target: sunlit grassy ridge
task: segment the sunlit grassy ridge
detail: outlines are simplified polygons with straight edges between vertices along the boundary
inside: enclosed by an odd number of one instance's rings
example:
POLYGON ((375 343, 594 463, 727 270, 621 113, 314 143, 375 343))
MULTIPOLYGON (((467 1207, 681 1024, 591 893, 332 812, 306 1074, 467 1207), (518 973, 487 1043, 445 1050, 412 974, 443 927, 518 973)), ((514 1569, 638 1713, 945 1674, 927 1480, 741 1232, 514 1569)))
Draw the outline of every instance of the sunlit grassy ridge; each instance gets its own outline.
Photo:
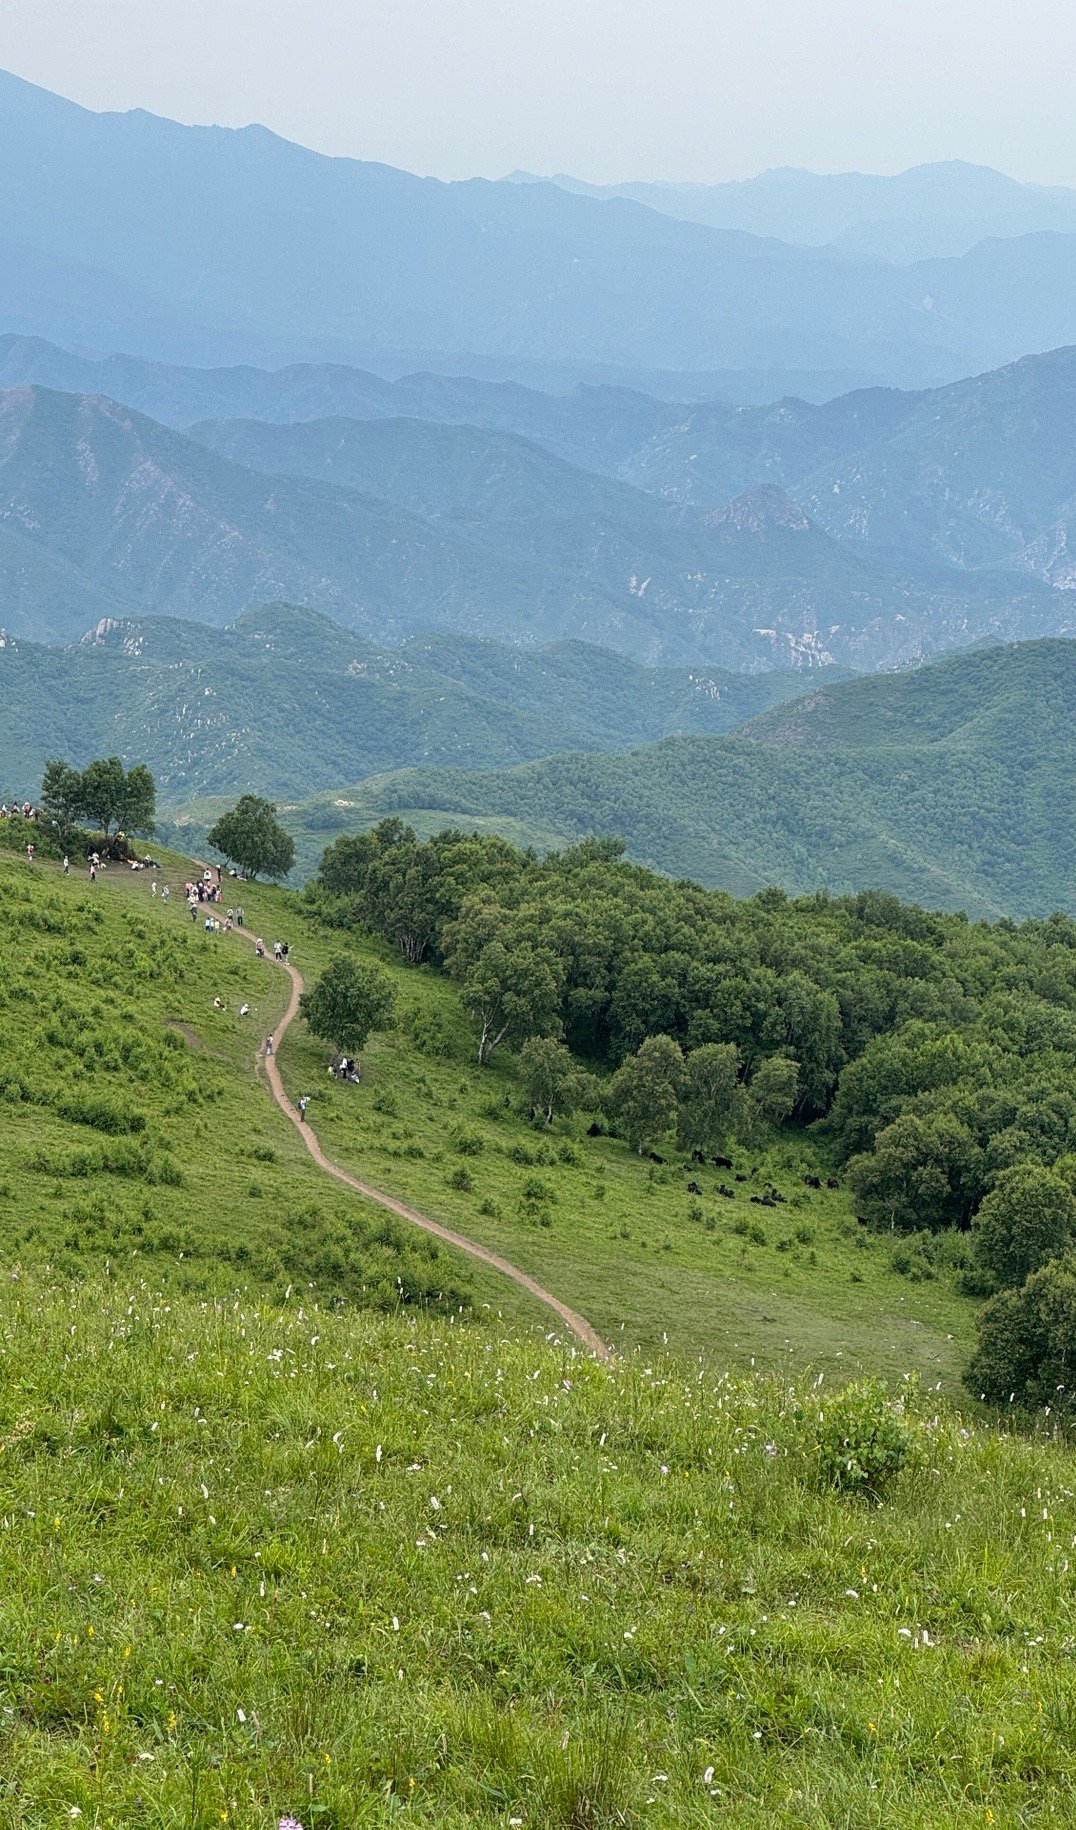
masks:
POLYGON ((334 1830, 391 1822, 600 1830, 613 1824, 888 1827, 1072 1824, 1074 1461, 1063 1447, 973 1430, 915 1400, 925 1454, 879 1508, 821 1486, 813 1443, 826 1386, 797 1394, 764 1379, 735 1383, 698 1365, 630 1359, 613 1368, 490 1328, 326 1312, 294 1297, 286 1307, 162 1297, 146 1287, 95 1279, 79 1290, 7 1275, 0 1291, 0 1797, 5 1824, 39 1830, 76 1818, 103 1826, 273 1826, 279 1813, 334 1830))

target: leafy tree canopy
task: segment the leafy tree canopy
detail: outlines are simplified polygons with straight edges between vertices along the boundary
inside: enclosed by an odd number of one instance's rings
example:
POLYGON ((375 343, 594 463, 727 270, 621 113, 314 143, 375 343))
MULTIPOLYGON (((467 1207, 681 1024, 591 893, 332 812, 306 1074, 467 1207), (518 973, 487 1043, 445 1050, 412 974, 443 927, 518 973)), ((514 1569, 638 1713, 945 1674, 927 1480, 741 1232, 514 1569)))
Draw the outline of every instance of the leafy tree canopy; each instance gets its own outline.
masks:
POLYGON ((62 833, 82 819, 108 838, 113 831, 148 833, 154 829, 155 785, 152 774, 144 764, 136 764, 127 770, 119 756, 94 759, 84 770, 78 771, 62 759, 53 759, 46 763, 42 781, 41 801, 43 811, 53 819, 62 833))
POLYGON ((274 804, 256 795, 248 794, 242 796, 233 809, 221 816, 207 834, 207 842, 248 878, 254 879, 260 875, 279 880, 288 874, 294 861, 294 841, 278 821, 274 804))
POLYGON ((1076 1199, 1064 1180, 1039 1164, 1024 1163, 1005 1170, 978 1210, 973 1227, 973 1245, 977 1265, 1001 1286, 1017 1287, 1050 1260, 1060 1256, 1076 1232, 1076 1199))
POLYGON ((331 961, 311 988, 300 997, 300 1010, 312 1033, 342 1053, 357 1054, 364 1046, 371 1033, 392 1026, 396 991, 387 975, 363 964, 346 955, 339 955, 331 961))
POLYGON ((986 1304, 977 1322, 978 1346, 965 1375, 965 1384, 972 1393, 1000 1406, 1014 1402, 1022 1408, 1048 1406, 1055 1411, 1071 1411, 1076 1397, 1076 1265, 1068 1258, 1046 1263, 1018 1289, 1007 1289, 986 1304))
POLYGON ((678 1096, 684 1073, 683 1055, 679 1045, 667 1035, 647 1036, 636 1053, 624 1062, 612 1079, 607 1102, 610 1115, 629 1143, 639 1152, 656 1147, 670 1132, 677 1116, 678 1096))

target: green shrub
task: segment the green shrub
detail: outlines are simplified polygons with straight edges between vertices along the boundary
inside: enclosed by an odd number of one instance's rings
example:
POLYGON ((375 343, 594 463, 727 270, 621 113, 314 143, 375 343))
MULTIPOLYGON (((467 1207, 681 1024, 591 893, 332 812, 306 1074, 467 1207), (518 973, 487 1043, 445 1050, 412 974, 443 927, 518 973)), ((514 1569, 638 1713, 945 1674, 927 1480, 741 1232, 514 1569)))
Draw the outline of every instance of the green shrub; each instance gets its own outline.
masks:
POLYGON ((485 1139, 481 1133, 460 1128, 452 1132, 452 1141, 454 1149, 461 1155, 471 1157, 479 1156, 485 1148, 485 1139))
POLYGON ((852 1383, 820 1405, 809 1424, 820 1477, 826 1486, 880 1500, 896 1477, 917 1460, 918 1433, 901 1400, 893 1400, 884 1381, 872 1378, 852 1383))

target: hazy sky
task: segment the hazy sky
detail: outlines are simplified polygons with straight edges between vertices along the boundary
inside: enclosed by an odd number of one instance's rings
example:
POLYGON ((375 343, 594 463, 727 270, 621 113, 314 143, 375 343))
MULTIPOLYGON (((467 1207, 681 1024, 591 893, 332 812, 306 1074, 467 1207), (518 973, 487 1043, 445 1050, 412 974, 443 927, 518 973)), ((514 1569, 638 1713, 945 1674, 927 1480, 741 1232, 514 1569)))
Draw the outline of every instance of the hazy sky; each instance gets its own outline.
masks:
POLYGON ((515 165, 602 180, 649 177, 707 180, 744 176, 776 163, 889 172, 923 160, 962 157, 1040 181, 1076 182, 1076 139, 1072 128, 1076 11, 1068 0, 748 0, 357 0, 0 0, 0 65, 95 108, 143 107, 187 121, 237 125, 256 120, 318 149, 380 160, 440 176, 501 175, 515 165))

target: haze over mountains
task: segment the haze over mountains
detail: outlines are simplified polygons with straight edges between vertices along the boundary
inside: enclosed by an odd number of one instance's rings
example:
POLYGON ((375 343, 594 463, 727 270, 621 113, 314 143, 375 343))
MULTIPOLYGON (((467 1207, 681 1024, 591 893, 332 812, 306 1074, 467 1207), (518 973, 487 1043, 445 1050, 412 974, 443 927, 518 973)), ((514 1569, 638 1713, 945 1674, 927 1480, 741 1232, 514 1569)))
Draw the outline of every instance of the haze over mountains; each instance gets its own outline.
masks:
POLYGON ((771 880, 798 889, 880 882, 928 901, 1017 914, 1075 900, 1067 743, 1076 691, 1076 575, 1076 191, 1028 186, 968 165, 921 167, 892 178, 776 171, 737 185, 589 187, 574 180, 442 183, 355 160, 324 158, 264 131, 186 128, 142 113, 99 116, 0 73, 0 614, 6 791, 27 794, 51 750, 115 750, 150 761, 170 812, 250 788, 305 805, 303 845, 390 808, 499 824, 540 844, 618 829, 644 860, 744 891, 771 880), (961 648, 977 651, 908 676, 889 673, 961 648), (882 669, 886 678, 840 684, 840 674, 882 669))
POLYGON ((987 167, 954 160, 917 166, 890 177, 856 172, 824 174, 788 167, 772 169, 746 180, 711 184, 638 182, 597 186, 561 173, 546 179, 519 170, 510 174, 510 181, 528 184, 550 182, 565 190, 597 198, 632 200, 676 218, 807 246, 828 246, 856 256, 900 263, 964 254, 982 240, 1045 233, 1076 234, 1076 191, 1066 187, 1022 183, 987 167))
POLYGON ((643 372, 805 371, 847 387, 852 379, 913 386, 940 382, 1076 339, 1076 239, 1062 203, 1046 228, 904 265, 675 217, 627 198, 581 195, 548 183, 439 182, 359 160, 325 158, 254 126, 240 131, 182 126, 144 113, 95 114, 5 73, 0 76, 0 146, 6 180, 0 198, 0 319, 13 331, 170 360, 279 363, 318 360, 448 365, 463 358, 594 375, 603 366, 637 378, 643 372))
POLYGON ((188 409, 274 402, 287 421, 205 417, 182 433, 101 395, 76 395, 34 385, 0 391, 0 574, 3 626, 29 640, 70 641, 103 616, 179 615, 221 625, 268 601, 285 600, 330 614, 378 644, 439 627, 519 641, 590 640, 646 663, 755 669, 776 665, 890 667, 971 642, 1061 634, 1074 627, 1072 540, 1076 500, 1076 352, 1065 349, 923 395, 873 390, 819 405, 791 400, 764 409, 664 402, 622 390, 584 387, 560 397, 508 385, 420 377, 389 383, 348 370, 214 372, 72 356, 48 344, 8 338, 0 349, 0 380, 28 373, 63 380, 104 379, 183 418, 188 409), (343 400, 352 413, 295 418, 343 400))

